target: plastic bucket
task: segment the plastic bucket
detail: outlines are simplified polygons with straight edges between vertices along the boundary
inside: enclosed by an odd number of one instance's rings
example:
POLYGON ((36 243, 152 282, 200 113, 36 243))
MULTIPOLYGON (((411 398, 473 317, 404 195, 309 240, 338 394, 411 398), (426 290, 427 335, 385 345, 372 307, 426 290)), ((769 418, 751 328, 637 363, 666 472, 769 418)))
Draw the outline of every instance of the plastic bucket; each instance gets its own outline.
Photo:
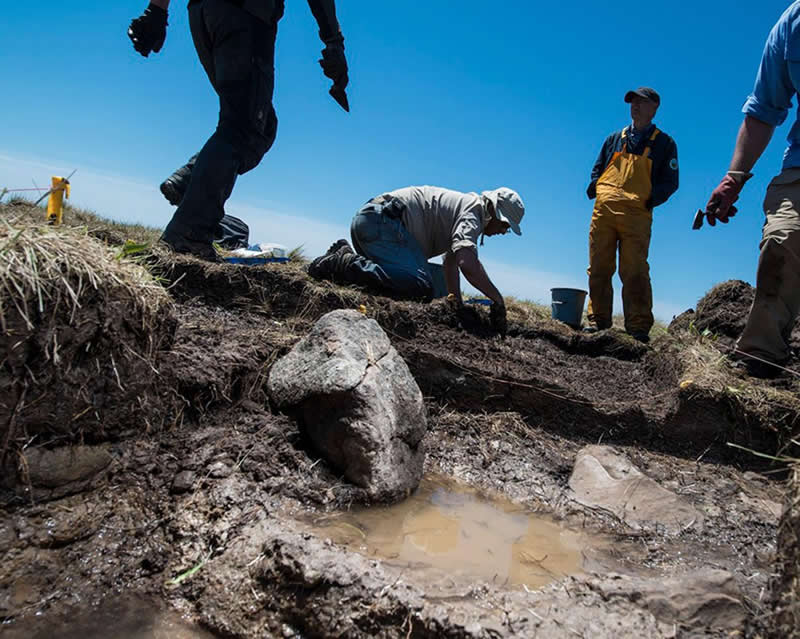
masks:
POLYGON ((574 328, 580 328, 585 300, 588 291, 571 288, 551 288, 552 304, 552 318, 563 322, 574 328))

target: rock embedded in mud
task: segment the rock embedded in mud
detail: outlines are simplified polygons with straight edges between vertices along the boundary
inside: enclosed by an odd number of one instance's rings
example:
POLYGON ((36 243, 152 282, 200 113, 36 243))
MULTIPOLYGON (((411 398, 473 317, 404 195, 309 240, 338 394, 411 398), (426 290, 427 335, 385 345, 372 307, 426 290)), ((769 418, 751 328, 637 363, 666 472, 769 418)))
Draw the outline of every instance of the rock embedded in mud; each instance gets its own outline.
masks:
POLYGON ((189 470, 183 470, 175 475, 171 488, 171 492, 174 494, 181 494, 191 490, 195 481, 195 473, 189 470))
POLYGON ((377 322, 355 311, 340 310, 329 313, 320 319, 308 335, 295 346, 292 351, 273 366, 269 376, 268 387, 272 402, 298 419, 301 428, 320 454, 343 472, 346 478, 365 489, 370 498, 380 501, 392 501, 402 498, 415 489, 421 479, 424 456, 422 439, 427 429, 427 419, 422 394, 407 366, 377 322))
POLYGON ((593 583, 592 587, 608 599, 618 597, 627 599, 648 610, 660 621, 678 624, 684 629, 700 630, 704 631, 710 629, 740 630, 744 623, 746 613, 742 601, 742 596, 731 573, 722 570, 706 569, 687 573, 675 578, 645 578, 617 575, 610 575, 593 583))
POLYGON ((112 463, 112 458, 108 444, 97 446, 64 446, 53 449, 33 448, 26 450, 18 465, 19 469, 16 477, 10 472, 6 478, 6 484, 14 487, 19 494, 31 492, 30 496, 37 500, 55 499, 87 490, 97 480, 102 476, 112 463))
POLYGON ((586 506, 605 509, 635 529, 662 529, 670 533, 676 534, 687 528, 702 526, 703 517, 688 500, 669 491, 645 475, 626 458, 607 446, 592 445, 585 447, 578 452, 569 485, 575 494, 575 500, 586 506))

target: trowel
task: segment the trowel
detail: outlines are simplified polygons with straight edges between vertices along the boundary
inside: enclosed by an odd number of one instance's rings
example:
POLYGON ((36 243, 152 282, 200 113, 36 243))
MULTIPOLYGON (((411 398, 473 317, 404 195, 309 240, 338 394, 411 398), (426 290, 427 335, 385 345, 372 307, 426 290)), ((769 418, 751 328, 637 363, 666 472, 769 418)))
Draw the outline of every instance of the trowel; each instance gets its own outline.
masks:
POLYGON ((347 112, 349 112, 349 103, 345 89, 334 83, 332 87, 330 88, 329 93, 340 106, 347 112))
POLYGON ((699 230, 703 225, 705 216, 705 212, 699 208, 694 217, 692 228, 694 230, 699 230))

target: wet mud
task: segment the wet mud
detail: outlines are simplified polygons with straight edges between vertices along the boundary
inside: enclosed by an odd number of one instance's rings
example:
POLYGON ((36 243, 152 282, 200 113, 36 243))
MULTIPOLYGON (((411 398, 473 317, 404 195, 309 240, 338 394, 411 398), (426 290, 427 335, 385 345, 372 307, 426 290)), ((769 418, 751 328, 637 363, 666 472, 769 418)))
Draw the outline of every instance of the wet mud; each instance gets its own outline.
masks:
MULTIPOLYGON (((162 258, 159 267, 173 301, 174 330, 157 355, 159 386, 174 405, 164 426, 105 440, 18 447, 14 479, 2 492, 0 610, 4 637, 31 637, 51 623, 102 616, 121 597, 133 594, 207 637, 757 637, 768 630, 778 527, 785 504, 786 476, 773 463, 726 445, 732 441, 761 450, 775 450, 781 438, 767 409, 743 404, 723 389, 682 384, 685 372, 667 337, 647 348, 613 332, 587 338, 546 320, 535 325, 512 321, 507 339, 493 335, 483 308, 463 322, 438 307, 377 298, 359 291, 314 283, 296 266, 241 267, 206 265, 186 257, 162 258), (294 423, 270 406, 264 388, 269 370, 327 310, 362 307, 384 327, 424 392, 429 418, 425 483, 404 515, 385 524, 367 504, 366 495, 313 454, 294 423), (699 513, 676 528, 656 519, 635 525, 609 509, 580 502, 569 485, 579 451, 598 442, 699 513), (488 567, 458 555, 441 566, 416 553, 446 555, 448 536, 478 538, 476 525, 493 540, 483 545, 547 576, 539 582, 510 568, 488 567), (454 523, 458 509, 472 511, 472 524, 454 523), (545 528, 528 535, 530 518, 547 522, 545 528), (564 563, 547 563, 567 547, 564 563), (31 469, 22 483, 19 467, 31 469)), ((792 428, 799 414, 785 407, 786 428, 792 428)))

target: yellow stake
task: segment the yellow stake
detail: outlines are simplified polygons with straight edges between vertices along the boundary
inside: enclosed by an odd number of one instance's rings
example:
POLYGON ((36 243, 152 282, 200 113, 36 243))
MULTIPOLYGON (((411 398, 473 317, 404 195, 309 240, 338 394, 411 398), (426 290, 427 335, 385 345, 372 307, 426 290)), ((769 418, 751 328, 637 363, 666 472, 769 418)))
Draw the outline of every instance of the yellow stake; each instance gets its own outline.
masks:
POLYGON ((50 225, 60 225, 62 222, 64 197, 69 198, 70 192, 70 183, 67 177, 53 176, 51 179, 51 188, 48 200, 46 220, 50 225))

